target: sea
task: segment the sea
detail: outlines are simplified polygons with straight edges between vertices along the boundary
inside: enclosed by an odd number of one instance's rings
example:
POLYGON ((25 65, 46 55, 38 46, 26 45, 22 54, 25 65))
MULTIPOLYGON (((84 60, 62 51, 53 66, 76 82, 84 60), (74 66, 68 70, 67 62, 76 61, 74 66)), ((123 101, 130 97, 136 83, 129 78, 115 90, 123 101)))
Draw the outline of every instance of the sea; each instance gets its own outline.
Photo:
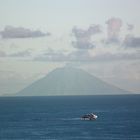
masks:
POLYGON ((140 140, 140 95, 94 95, 92 96, 62 96, 28 97, 0 97, 0 140, 140 140), (90 113, 94 113, 99 117, 93 121, 85 120, 81 120, 81 116, 90 113))

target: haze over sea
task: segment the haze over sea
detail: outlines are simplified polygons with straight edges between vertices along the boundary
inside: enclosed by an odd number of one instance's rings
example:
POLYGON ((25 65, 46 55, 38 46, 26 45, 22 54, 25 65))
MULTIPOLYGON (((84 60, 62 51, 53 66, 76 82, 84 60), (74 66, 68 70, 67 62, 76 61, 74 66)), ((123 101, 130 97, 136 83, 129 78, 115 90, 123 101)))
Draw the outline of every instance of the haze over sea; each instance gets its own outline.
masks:
POLYGON ((3 140, 139 140, 140 138, 140 101, 140 95, 99 95, 94 95, 92 96, 63 96, 29 97, 0 97, 0 139, 3 140), (84 114, 90 113, 92 112, 98 115, 98 119, 94 121, 84 121, 79 118, 84 114))

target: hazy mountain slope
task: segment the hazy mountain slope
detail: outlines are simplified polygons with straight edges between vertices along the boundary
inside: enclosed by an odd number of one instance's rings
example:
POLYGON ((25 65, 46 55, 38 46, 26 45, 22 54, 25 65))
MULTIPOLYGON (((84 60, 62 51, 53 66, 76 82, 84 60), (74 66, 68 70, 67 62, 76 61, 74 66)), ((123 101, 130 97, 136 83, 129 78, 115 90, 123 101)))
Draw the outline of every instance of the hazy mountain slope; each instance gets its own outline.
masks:
POLYGON ((65 68, 58 68, 51 72, 43 78, 33 83, 26 88, 19 92, 17 95, 27 96, 46 95, 86 95, 105 94, 118 94, 125 93, 125 91, 120 89, 116 87, 106 83, 90 74, 82 70, 74 68, 70 68, 69 67, 65 68))

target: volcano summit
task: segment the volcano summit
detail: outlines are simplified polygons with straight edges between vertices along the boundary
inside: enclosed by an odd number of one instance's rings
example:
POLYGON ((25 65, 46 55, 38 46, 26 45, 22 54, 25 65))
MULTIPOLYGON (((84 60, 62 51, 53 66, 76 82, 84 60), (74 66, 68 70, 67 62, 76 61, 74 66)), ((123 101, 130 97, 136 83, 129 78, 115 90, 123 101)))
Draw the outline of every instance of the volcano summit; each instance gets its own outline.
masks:
POLYGON ((107 83, 96 77, 83 70, 75 68, 67 67, 63 67, 65 68, 58 68, 54 70, 48 74, 43 78, 40 79, 30 85, 19 92, 16 94, 19 96, 45 96, 66 95, 100 95, 117 94, 121 94, 128 93, 128 92, 112 85, 107 83))

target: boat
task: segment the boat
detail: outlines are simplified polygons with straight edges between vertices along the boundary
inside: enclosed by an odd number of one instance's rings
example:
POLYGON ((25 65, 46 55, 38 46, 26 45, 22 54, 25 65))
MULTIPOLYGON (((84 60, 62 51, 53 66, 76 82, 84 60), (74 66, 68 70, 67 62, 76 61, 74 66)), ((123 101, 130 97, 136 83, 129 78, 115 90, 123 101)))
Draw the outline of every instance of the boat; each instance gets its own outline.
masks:
POLYGON ((99 117, 98 116, 92 113, 88 114, 86 114, 81 117, 82 120, 95 120, 99 117))

